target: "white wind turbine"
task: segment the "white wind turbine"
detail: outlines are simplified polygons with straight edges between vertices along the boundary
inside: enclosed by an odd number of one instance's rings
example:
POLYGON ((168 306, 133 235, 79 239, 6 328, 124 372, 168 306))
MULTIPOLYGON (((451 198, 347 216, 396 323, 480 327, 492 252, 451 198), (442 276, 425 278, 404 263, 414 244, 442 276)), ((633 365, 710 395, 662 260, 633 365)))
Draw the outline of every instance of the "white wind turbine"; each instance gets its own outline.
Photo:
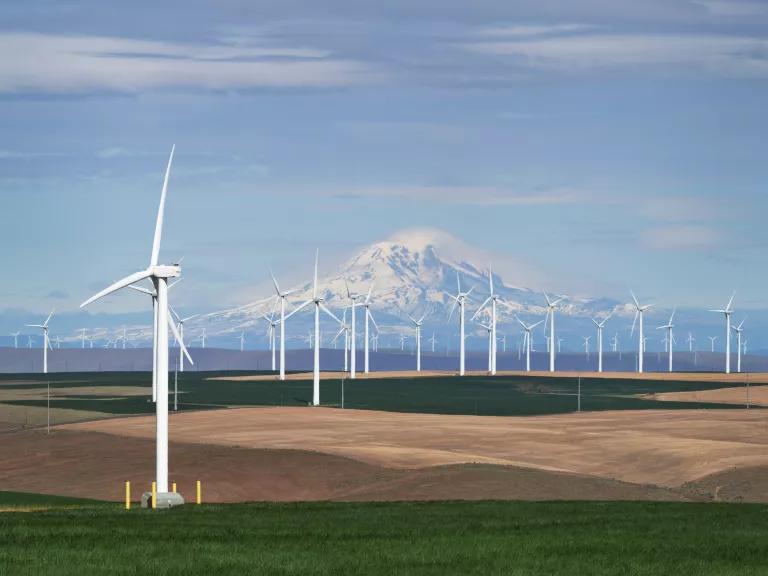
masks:
POLYGON ((605 324, 612 314, 609 315, 599 322, 595 318, 591 319, 597 328, 597 337, 598 359, 598 372, 603 372, 603 332, 605 324))
POLYGON ((287 316, 287 318, 313 303, 314 307, 314 355, 313 378, 313 405, 317 407, 320 403, 320 314, 321 310, 341 325, 341 321, 323 304, 323 300, 318 291, 318 262, 319 252, 316 250, 313 285, 313 297, 302 304, 287 316))
POLYGON ((432 337, 427 341, 431 343, 431 350, 433 354, 435 351, 435 346, 437 342, 437 340, 435 337, 435 333, 433 330, 432 337))
POLYGON ((475 319, 485 308, 489 303, 491 304, 490 315, 490 319, 489 323, 491 332, 489 344, 489 351, 490 361, 489 372, 492 376, 496 374, 497 341, 496 333, 497 329, 497 311, 498 295, 494 292, 492 266, 489 263, 489 296, 481 305, 472 317, 471 321, 475 319))
POLYGON ((526 371, 530 372, 530 368, 531 340, 531 330, 543 322, 545 320, 541 320, 531 325, 526 325, 519 317, 515 317, 518 322, 523 328, 525 333, 523 343, 523 348, 525 352, 526 356, 526 371))
POLYGON ((493 328, 492 323, 486 324, 479 322, 478 323, 481 327, 485 329, 488 334, 488 371, 491 375, 493 368, 493 346, 491 340, 492 340, 493 328))
MULTIPOLYGON (((345 285, 348 299, 350 300, 351 314, 351 320, 350 331, 351 329, 350 342, 351 351, 350 354, 350 379, 356 379, 356 327, 356 309, 358 305, 357 301, 361 296, 360 294, 352 293, 346 280, 345 281, 345 285)), ((366 323, 366 349, 367 347, 367 321, 366 323)))
POLYGON ((52 350, 48 332, 49 328, 48 324, 54 313, 53 309, 43 324, 39 325, 35 324, 29 324, 25 326, 29 327, 38 328, 42 329, 43 333, 43 353, 43 373, 48 373, 48 351, 49 347, 52 350))
POLYGON ((449 323, 457 304, 459 305, 459 315, 460 333, 459 337, 460 341, 460 361, 459 376, 465 376, 465 306, 467 298, 474 288, 473 286, 468 292, 463 292, 462 293, 458 271, 457 274, 457 295, 448 295, 455 300, 448 318, 449 323))
POLYGON ((582 336, 584 342, 585 352, 585 356, 588 363, 590 355, 589 352, 589 341, 591 338, 591 336, 582 336))
POLYGON ((179 372, 184 372, 184 324, 188 321, 200 315, 196 314, 183 318, 181 318, 174 308, 169 305, 171 312, 176 318, 180 340, 178 365, 179 367, 179 372))
POLYGON ((10 333, 10 337, 11 335, 14 339, 14 348, 17 349, 18 349, 18 337, 20 334, 20 332, 18 331, 14 333, 10 333))
POLYGON ((239 338, 240 346, 240 351, 242 352, 244 351, 245 339, 245 335, 244 331, 241 331, 241 334, 239 338))
POLYGON ((418 320, 409 314, 408 313, 408 317, 414 325, 416 332, 416 371, 419 372, 421 371, 421 331, 423 323, 424 318, 427 316, 428 312, 425 312, 418 320))
POLYGON ((630 291, 634 302, 635 309, 636 309, 631 331, 631 335, 633 334, 635 325, 639 316, 639 337, 638 360, 638 373, 643 373, 643 363, 645 347, 644 326, 644 312, 653 306, 650 304, 641 306, 632 291, 630 291))
POLYGON ((556 305, 560 303, 564 298, 563 296, 552 301, 546 292, 544 294, 547 304, 547 315, 544 321, 549 320, 549 339, 550 343, 549 350, 549 372, 555 372, 555 353, 554 344, 556 336, 555 335, 555 331, 554 314, 556 305))
POLYGON ((341 326, 339 331, 333 340, 334 345, 338 338, 343 334, 344 336, 344 366, 343 371, 346 372, 348 371, 348 362, 349 340, 349 331, 350 327, 347 323, 346 318, 347 308, 345 308, 343 314, 342 319, 341 326))
POLYGON ((657 329, 662 329, 667 331, 665 340, 668 354, 668 372, 673 372, 673 345, 675 341, 673 334, 673 330, 674 326, 673 322, 676 311, 676 307, 674 307, 669 320, 667 324, 662 326, 657 327, 657 329))
POLYGON ((281 291, 277 281, 271 270, 270 273, 275 288, 276 294, 280 301, 280 369, 279 380, 285 380, 285 323, 286 317, 285 310, 287 298, 289 295, 294 293, 297 289, 289 290, 285 292, 281 291))
MULTIPOLYGON (((157 388, 156 411, 156 474, 157 492, 156 503, 164 507, 183 502, 179 496, 170 494, 168 488, 168 328, 170 328, 182 348, 186 350, 173 322, 170 317, 168 307, 168 278, 179 277, 181 270, 179 265, 162 265, 158 264, 162 233, 167 188, 174 149, 172 148, 165 175, 157 218, 149 266, 145 269, 134 273, 116 282, 82 303, 81 308, 101 298, 145 279, 151 279, 156 296, 157 327, 154 345, 156 351, 155 378, 157 388)), ((188 360, 192 363, 192 359, 187 355, 188 360)))
POLYGON ((83 328, 81 330, 80 328, 81 334, 81 340, 82 344, 81 346, 84 350, 85 346, 86 334, 86 330, 87 329, 83 328))
POLYGON ((275 342, 276 336, 276 326, 278 322, 275 318, 275 310, 277 303, 277 299, 276 299, 269 316, 262 314, 260 315, 268 324, 267 334, 271 353, 272 367, 272 372, 276 371, 276 346, 275 342))
POLYGON ((737 336, 737 372, 740 373, 741 371, 742 342, 742 337, 744 320, 737 326, 733 326, 732 330, 736 332, 737 336))
POLYGON ((716 336, 708 336, 711 342, 711 352, 714 353, 714 344, 718 337, 716 336))
POLYGON ((373 285, 371 283, 366 297, 362 304, 365 312, 364 343, 364 373, 369 374, 369 321, 372 322, 377 332, 378 332, 378 327, 370 311, 370 302, 373 285))
MULTIPOLYGON (((153 371, 152 394, 152 398, 153 402, 156 402, 157 392, 157 384, 156 380, 157 370, 157 350, 156 346, 157 340, 157 324, 158 320, 157 301, 157 294, 152 283, 152 289, 148 289, 141 286, 133 285, 127 287, 131 289, 148 295, 152 298, 153 316, 153 371)), ((179 278, 167 286, 169 292, 175 285, 176 285, 184 279, 179 278)))
POLYGON ((731 317, 733 310, 731 307, 735 295, 734 291, 725 309, 715 310, 710 310, 710 312, 714 312, 723 313, 725 317, 726 329, 725 335, 726 339, 725 374, 730 373, 730 358, 731 354, 730 349, 730 343, 731 339, 730 335, 731 329, 731 317))

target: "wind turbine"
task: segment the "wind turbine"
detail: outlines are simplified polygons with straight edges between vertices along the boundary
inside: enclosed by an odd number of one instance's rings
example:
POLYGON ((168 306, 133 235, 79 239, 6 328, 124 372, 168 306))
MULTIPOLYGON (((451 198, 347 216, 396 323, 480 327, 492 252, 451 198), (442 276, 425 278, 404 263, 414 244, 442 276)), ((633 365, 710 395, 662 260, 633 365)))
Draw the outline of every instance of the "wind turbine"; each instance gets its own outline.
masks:
POLYGON ((732 330, 736 332, 737 336, 737 351, 738 349, 737 358, 737 372, 740 373, 741 371, 742 342, 742 336, 744 320, 737 326, 733 326, 732 330))
POLYGON ((714 344, 715 340, 719 337, 715 336, 708 336, 711 342, 711 352, 714 353, 714 344))
POLYGON ((200 315, 198 314, 192 315, 182 319, 172 306, 169 305, 171 312, 176 318, 178 325, 178 330, 180 339, 179 354, 179 372, 184 372, 184 353, 183 349, 184 341, 184 324, 188 321, 200 315))
POLYGON ((370 311, 370 301, 373 285, 371 283, 366 297, 362 304, 365 311, 364 358, 364 373, 369 374, 369 320, 371 321, 378 332, 378 327, 370 311))
POLYGON ((84 350, 85 346, 86 334, 86 330, 87 329, 83 328, 81 330, 80 328, 81 334, 81 338, 82 346, 81 346, 84 350))
POLYGON ((496 374, 497 338, 496 339, 497 321, 497 307, 498 295, 494 292, 492 266, 489 263, 489 296, 481 305, 472 317, 471 321, 475 319, 485 308, 487 304, 491 303, 490 318, 490 328, 491 332, 489 344, 489 351, 490 359, 489 372, 492 376, 496 374))
POLYGON ((488 334, 488 370, 489 374, 492 373, 493 365, 493 350, 492 341, 493 327, 491 323, 487 324, 487 325, 481 322, 477 323, 486 330, 488 334))
POLYGON ((298 289, 292 289, 284 292, 280 290, 277 280, 270 269, 270 274, 275 288, 276 294, 280 301, 280 369, 279 380, 285 380, 285 323, 286 317, 285 310, 287 297, 298 289))
POLYGON ((274 317, 275 313, 275 308, 277 304, 277 300, 276 299, 269 317, 263 314, 261 316, 268 324, 267 334, 272 358, 272 372, 276 371, 276 348, 275 343, 276 333, 275 329, 277 322, 274 317))
POLYGON ((421 331, 424 319, 429 312, 425 312, 418 320, 413 317, 408 313, 408 317, 414 325, 416 330, 416 371, 419 372, 421 371, 421 331))
MULTIPOLYGON (((153 314, 153 371, 152 394, 153 402, 156 402, 157 392, 157 387, 156 376, 158 372, 157 369, 157 349, 156 344, 158 340, 157 335, 158 316, 157 307, 157 294, 153 283, 151 290, 140 286, 133 285, 129 285, 128 288, 148 295, 152 298, 153 314)), ((177 284, 183 280, 182 278, 178 278, 167 286, 169 291, 177 284)), ((184 259, 182 258, 179 262, 184 259)))
POLYGON ((674 326, 673 321, 676 311, 676 306, 673 310, 669 320, 667 324, 662 326, 657 327, 657 329, 663 329, 667 331, 666 338, 666 342, 668 354, 668 372, 672 373, 673 369, 673 343, 675 342, 673 334, 673 330, 674 326))
POLYGON ((531 330, 543 322, 545 320, 541 320, 531 325, 527 325, 521 320, 517 317, 515 317, 518 322, 523 328, 525 332, 523 343, 523 347, 525 351, 526 357, 526 371, 530 372, 530 365, 531 343, 531 330))
POLYGON ((38 328, 42 329, 44 341, 43 342, 43 373, 48 373, 48 349, 52 349, 48 333, 49 328, 48 324, 54 313, 53 309, 43 324, 40 325, 36 324, 29 324, 25 326, 29 327, 38 328))
POLYGON ((14 333, 10 333, 10 337, 11 335, 14 339, 14 348, 17 349, 18 349, 18 337, 20 334, 20 332, 18 331, 14 333))
POLYGON ((320 403, 320 312, 321 310, 341 325, 341 321, 323 304, 323 300, 318 291, 318 263, 319 251, 316 251, 313 285, 313 297, 302 304, 287 316, 287 318, 313 303, 314 307, 314 355, 313 378, 313 405, 317 407, 320 403))
POLYGON ((545 321, 549 318, 549 337, 550 341, 549 352, 549 372, 555 372, 555 351, 554 347, 555 337, 555 331, 554 316, 555 306, 565 298, 563 296, 552 301, 546 292, 544 294, 547 304, 547 316, 545 317, 545 321))
POLYGON ((241 331, 241 334, 239 338, 240 344, 240 351, 242 352, 244 351, 245 337, 244 331, 241 331))
POLYGON ((203 326, 200 338, 202 349, 206 349, 206 328, 204 327, 203 326))
MULTIPOLYGON (((155 378, 157 389, 156 414, 156 469, 157 495, 155 501, 167 506, 183 502, 178 495, 171 495, 168 490, 168 331, 169 327, 180 344, 180 348, 186 349, 176 328, 169 315, 168 304, 168 279, 178 277, 181 272, 179 264, 167 265, 158 264, 162 233, 167 189, 174 149, 172 148, 165 175, 158 212, 149 266, 145 269, 134 273, 114 283, 81 304, 81 308, 101 298, 145 279, 152 281, 156 297, 157 327, 154 347, 156 351, 155 378)), ((187 355, 188 360, 192 363, 192 359, 187 355)))
POLYGON ((598 372, 603 372, 603 330, 606 322, 612 316, 610 314, 600 322, 593 318, 592 320, 597 328, 597 336, 598 358, 598 372))
POLYGON ((432 337, 427 341, 431 343, 431 350, 433 354, 435 351, 435 346, 437 342, 437 340, 435 336, 435 332, 433 330, 432 337))
POLYGON ((347 308, 345 308, 343 313, 341 325, 339 332, 337 334, 333 339, 334 347, 337 340, 343 333, 344 336, 344 367, 343 371, 346 372, 348 371, 348 362, 349 340, 349 326, 346 321, 347 308))
POLYGON ((584 342, 585 352, 585 356, 588 363, 589 360, 589 341, 591 338, 591 336, 582 336, 584 342))
POLYGON ((725 374, 730 373, 730 347, 731 317, 733 310, 731 307, 735 295, 734 291, 725 309, 715 310, 710 310, 710 312, 714 312, 723 313, 725 317, 726 329, 726 345, 725 368, 725 374))
MULTIPOLYGON (((360 294, 352 293, 345 278, 345 284, 348 298, 351 304, 351 331, 350 344, 351 348, 350 367, 350 379, 356 379, 356 347, 357 343, 356 332, 356 308, 358 305, 357 301, 360 297, 360 294)), ((367 337, 366 339, 366 346, 367 344, 367 337)))
POLYGON ((645 311, 652 307, 652 304, 641 306, 632 291, 630 291, 634 302, 635 309, 636 309, 631 331, 631 335, 633 334, 635 325, 639 316, 639 337, 638 360, 638 373, 643 373, 643 360, 645 348, 644 326, 643 321, 645 311))
POLYGON ((465 309, 466 299, 475 287, 470 288, 470 290, 462 293, 461 288, 459 275, 457 271, 457 295, 448 295, 455 300, 448 318, 449 323, 457 304, 459 305, 459 315, 460 333, 459 337, 460 341, 460 361, 459 376, 465 376, 465 309))

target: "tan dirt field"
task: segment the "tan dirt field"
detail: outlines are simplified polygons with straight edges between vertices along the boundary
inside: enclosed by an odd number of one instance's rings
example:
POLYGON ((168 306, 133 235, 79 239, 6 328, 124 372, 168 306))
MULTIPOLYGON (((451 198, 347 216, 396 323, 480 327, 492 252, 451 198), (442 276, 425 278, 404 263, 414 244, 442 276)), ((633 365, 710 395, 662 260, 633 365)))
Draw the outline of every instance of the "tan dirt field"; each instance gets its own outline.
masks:
MULTIPOLYGON (((716 389, 712 390, 690 391, 671 392, 642 395, 643 398, 664 401, 680 401, 747 405, 747 390, 745 386, 716 389)), ((768 406, 768 386, 749 386, 749 404, 753 406, 768 406)))
MULTIPOLYGON (((640 374, 633 372, 582 372, 560 371, 556 372, 540 371, 527 372, 523 371, 499 371, 496 376, 514 376, 558 378, 592 378, 663 381, 743 383, 748 379, 750 383, 761 384, 768 384, 768 373, 689 373, 647 372, 640 374)), ((357 373, 357 379, 417 378, 444 377, 458 374, 453 371, 425 371, 419 372, 413 371, 389 371, 371 372, 367 375, 361 372, 357 373)), ((271 374, 262 375, 213 377, 208 380, 239 381, 261 381, 276 380, 278 376, 271 374)), ((286 374, 286 380, 311 380, 313 376, 312 372, 286 374)), ((321 372, 321 378, 339 379, 343 376, 348 378, 350 374, 341 372, 321 372)), ((491 378, 486 371, 466 371, 467 376, 483 376, 491 378)))
MULTIPOLYGON (((375 466, 398 469, 416 469, 459 464, 493 464, 599 477, 637 484, 652 484, 673 489, 710 475, 734 469, 768 466, 768 410, 662 410, 595 412, 525 417, 495 417, 374 412, 323 408, 278 407, 272 408, 249 408, 177 414, 170 418, 170 437, 177 442, 257 449, 306 450, 347 458, 375 466)), ((132 417, 64 425, 60 429, 99 432, 136 438, 153 438, 155 417, 132 417)))
MULTIPOLYGON (((456 465, 409 470, 378 467, 347 458, 307 451, 233 448, 207 444, 191 444, 172 442, 170 446, 171 464, 169 481, 178 483, 177 489, 189 499, 193 498, 195 481, 201 479, 205 502, 328 500, 375 500, 496 499, 547 500, 555 499, 618 500, 709 500, 712 496, 693 487, 682 490, 672 490, 651 486, 641 486, 593 477, 495 465, 456 465)), ((5 436, 8 442, 0 443, 0 489, 25 491, 120 501, 124 498, 124 481, 131 480, 133 500, 138 500, 144 490, 148 490, 154 473, 154 440, 126 437, 90 432, 57 430, 49 436, 38 430, 28 430, 5 436)))

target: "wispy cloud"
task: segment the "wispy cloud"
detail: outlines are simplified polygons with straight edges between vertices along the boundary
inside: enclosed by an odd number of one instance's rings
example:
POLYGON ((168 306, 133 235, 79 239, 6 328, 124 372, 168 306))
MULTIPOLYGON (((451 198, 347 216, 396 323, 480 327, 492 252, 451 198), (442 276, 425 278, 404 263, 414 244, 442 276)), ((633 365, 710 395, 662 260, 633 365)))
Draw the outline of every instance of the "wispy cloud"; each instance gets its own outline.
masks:
POLYGON ((215 90, 242 89, 265 87, 277 88, 345 86, 374 80, 375 74, 367 65, 356 61, 335 58, 325 51, 316 49, 217 44, 195 44, 141 40, 114 37, 74 36, 22 33, 0 33, 0 53, 14 56, 0 59, 0 93, 29 92, 84 93, 95 91, 134 92, 154 88, 188 87, 215 90))
POLYGON ((589 193, 564 187, 560 188, 541 188, 537 190, 517 191, 509 188, 485 186, 396 185, 389 186, 383 185, 343 189, 327 190, 323 194, 331 198, 348 199, 369 199, 373 198, 396 199, 411 201, 432 201, 462 205, 506 206, 537 205, 572 204, 596 200, 589 193))
POLYGON ((679 226, 658 227, 644 231, 641 237, 642 243, 649 248, 661 250, 704 250, 717 247, 721 243, 721 238, 718 232, 708 227, 696 225, 683 225, 679 226))
POLYGON ((763 14, 768 14, 768 4, 762 0, 696 0, 692 3, 703 7, 709 12, 714 15, 723 16, 749 16, 763 14))
POLYGON ((531 24, 500 26, 490 27, 479 30, 479 35, 493 37, 506 37, 525 38, 557 35, 594 30, 597 26, 587 24, 569 23, 561 24, 531 24))
POLYGON ((467 50, 476 53, 509 58, 513 64, 522 68, 555 71, 569 74, 612 69, 636 69, 640 67, 672 67, 697 70, 715 74, 752 77, 768 75, 768 40, 761 38, 722 35, 666 34, 621 34, 587 33, 582 34, 530 39, 506 39, 470 42, 464 45, 467 50))

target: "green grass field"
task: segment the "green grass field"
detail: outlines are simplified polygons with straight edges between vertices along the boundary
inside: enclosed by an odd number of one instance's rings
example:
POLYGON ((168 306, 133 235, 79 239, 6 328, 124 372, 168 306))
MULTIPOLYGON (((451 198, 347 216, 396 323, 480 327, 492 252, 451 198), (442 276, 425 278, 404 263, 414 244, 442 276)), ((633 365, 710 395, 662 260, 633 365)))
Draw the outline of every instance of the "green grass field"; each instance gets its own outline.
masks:
MULTIPOLYGON (((577 379, 515 376, 470 376, 462 378, 448 376, 432 378, 374 379, 344 382, 344 403, 346 408, 409 412, 492 415, 528 415, 573 412, 577 407, 577 379)), ((148 373, 107 373, 53 374, 49 376, 53 397, 51 404, 52 408, 71 408, 117 414, 153 413, 154 406, 149 399, 152 376, 148 373), (79 395, 70 393, 66 398, 57 398, 56 389, 95 386, 141 386, 147 389, 147 396, 79 395)), ((180 410, 250 405, 296 406, 309 404, 312 394, 312 383, 308 381, 270 381, 245 382, 209 381, 208 377, 226 374, 218 373, 186 372, 178 376, 180 410)), ((711 382, 669 382, 583 378, 581 382, 581 410, 716 408, 735 408, 733 405, 700 404, 693 402, 665 402, 636 398, 636 394, 720 388, 724 384, 711 382)), ((38 374, 0 376, 0 387, 4 390, 39 388, 46 386, 38 374), (33 380, 37 382, 3 384, 21 380, 33 380)), ((340 406, 342 383, 337 379, 322 379, 321 384, 321 397, 323 405, 340 406)), ((23 406, 46 406, 46 400, 24 399, 3 402, 23 406)), ((173 389, 173 373, 171 379, 171 393, 173 389)))
MULTIPOLYGON (((435 574, 648 574, 744 575, 768 573, 768 509, 765 505, 664 503, 543 503, 497 502, 251 504, 187 506, 169 511, 123 510, 117 505, 55 498, 46 511, 0 513, 0 573, 45 575, 138 574, 435 574)), ((0 493, 0 508, 45 504, 45 497, 0 493)))

